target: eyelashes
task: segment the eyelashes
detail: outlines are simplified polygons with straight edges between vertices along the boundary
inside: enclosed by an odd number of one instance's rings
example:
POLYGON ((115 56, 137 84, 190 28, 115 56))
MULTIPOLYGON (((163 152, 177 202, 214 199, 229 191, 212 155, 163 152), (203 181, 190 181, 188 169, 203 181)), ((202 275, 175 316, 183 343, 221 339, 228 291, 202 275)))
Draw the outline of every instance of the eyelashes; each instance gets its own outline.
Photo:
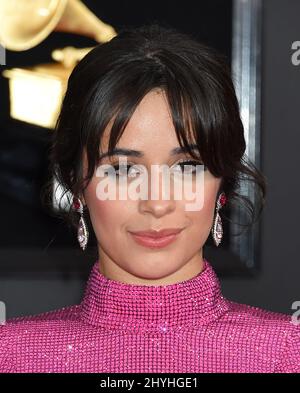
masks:
POLYGON ((184 168, 186 165, 190 166, 194 166, 194 168, 192 172, 194 174, 196 174, 196 166, 199 165, 203 165, 205 172, 207 169, 207 168, 203 163, 203 162, 192 160, 183 160, 185 161, 180 161, 175 164, 178 165, 182 167, 184 170, 184 168))
MULTIPOLYGON (((191 172, 190 168, 188 168, 186 172, 189 173, 193 173, 191 174, 196 175, 196 166, 199 165, 203 165, 203 163, 199 161, 191 160, 183 160, 185 161, 180 161, 175 164, 174 166, 180 165, 182 174, 185 167, 186 166, 190 166, 194 167, 191 172)), ((120 164, 113 165, 112 163, 112 167, 113 167, 117 177, 124 176, 135 177, 135 175, 130 175, 130 168, 134 166, 129 164, 125 165, 118 165, 120 164)), ((204 172, 205 170, 206 172, 207 168, 204 164, 204 172)))

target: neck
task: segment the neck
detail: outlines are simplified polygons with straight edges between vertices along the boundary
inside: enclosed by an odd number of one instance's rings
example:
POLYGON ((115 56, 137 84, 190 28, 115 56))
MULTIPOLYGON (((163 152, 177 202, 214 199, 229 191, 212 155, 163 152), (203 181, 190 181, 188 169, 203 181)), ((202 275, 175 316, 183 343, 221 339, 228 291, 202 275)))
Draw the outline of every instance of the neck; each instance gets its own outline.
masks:
POLYGON ((191 259, 177 270, 169 274, 162 276, 158 270, 154 270, 152 265, 147 272, 143 272, 143 276, 129 272, 123 269, 106 254, 101 250, 99 250, 99 260, 98 269, 101 274, 109 279, 128 284, 147 285, 169 285, 174 284, 191 279, 203 271, 204 267, 204 262, 202 253, 202 249, 197 253, 191 259))

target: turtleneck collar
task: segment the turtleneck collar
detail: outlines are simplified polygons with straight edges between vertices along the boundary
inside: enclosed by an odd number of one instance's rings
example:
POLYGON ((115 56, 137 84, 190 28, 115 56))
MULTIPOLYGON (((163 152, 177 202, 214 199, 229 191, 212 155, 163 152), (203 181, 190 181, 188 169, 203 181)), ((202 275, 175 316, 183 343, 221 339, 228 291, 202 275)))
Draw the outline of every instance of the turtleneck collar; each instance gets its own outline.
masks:
POLYGON ((158 286, 130 284, 110 279, 103 275, 99 270, 99 260, 93 265, 81 304, 81 318, 84 322, 109 329, 122 329, 134 331, 154 331, 163 333, 172 330, 183 329, 207 324, 219 318, 229 308, 227 300, 222 295, 219 280, 212 266, 207 260, 203 258, 204 268, 199 274, 192 278, 178 283, 158 286))

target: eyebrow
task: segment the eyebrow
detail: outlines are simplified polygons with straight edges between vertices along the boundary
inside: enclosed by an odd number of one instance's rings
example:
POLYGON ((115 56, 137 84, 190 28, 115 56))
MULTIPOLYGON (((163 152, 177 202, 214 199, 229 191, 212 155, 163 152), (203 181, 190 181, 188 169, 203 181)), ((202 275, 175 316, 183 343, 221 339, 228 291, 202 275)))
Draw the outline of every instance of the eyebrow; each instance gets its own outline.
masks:
MULTIPOLYGON (((141 151, 123 148, 114 148, 111 153, 107 152, 100 154, 99 159, 106 158, 104 157, 118 155, 136 157, 141 158, 139 157, 144 157, 144 153, 141 151)), ((188 147, 192 150, 198 150, 198 145, 194 144, 190 144, 187 148, 186 146, 173 148, 170 152, 170 155, 173 156, 181 153, 185 153, 188 152, 188 147)))

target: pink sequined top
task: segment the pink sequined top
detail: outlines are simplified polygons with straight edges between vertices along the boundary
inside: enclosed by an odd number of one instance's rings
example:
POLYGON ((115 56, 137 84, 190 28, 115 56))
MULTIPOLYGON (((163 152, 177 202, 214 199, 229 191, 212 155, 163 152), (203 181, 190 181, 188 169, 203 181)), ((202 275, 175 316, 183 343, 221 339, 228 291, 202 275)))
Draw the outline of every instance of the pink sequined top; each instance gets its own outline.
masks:
POLYGON ((5 325, 0 326, 0 372, 40 373, 74 373, 85 372, 89 373, 122 372, 137 373, 141 372, 198 373, 237 373, 246 372, 261 373, 300 372, 300 325, 292 322, 291 315, 273 312, 256 307, 227 300, 222 296, 219 280, 211 264, 204 259, 204 270, 196 276, 183 282, 162 286, 128 284, 109 279, 99 272, 98 260, 92 268, 81 303, 36 315, 8 319, 5 325))

